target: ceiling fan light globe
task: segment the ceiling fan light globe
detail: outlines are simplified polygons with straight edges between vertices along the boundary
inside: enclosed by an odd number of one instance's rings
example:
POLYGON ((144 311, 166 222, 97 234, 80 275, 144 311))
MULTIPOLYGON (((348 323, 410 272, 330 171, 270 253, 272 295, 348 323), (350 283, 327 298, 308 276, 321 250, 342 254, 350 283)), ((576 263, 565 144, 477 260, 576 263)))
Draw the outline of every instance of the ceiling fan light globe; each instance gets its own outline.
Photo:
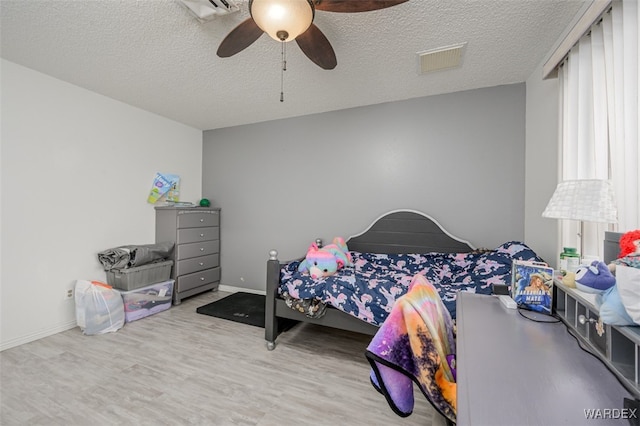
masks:
POLYGON ((313 21, 314 15, 314 10, 313 5, 310 0, 252 0, 250 3, 250 14, 257 25, 272 38, 277 41, 291 41, 307 30, 313 21), (283 31, 289 36, 284 40, 281 39, 283 31))

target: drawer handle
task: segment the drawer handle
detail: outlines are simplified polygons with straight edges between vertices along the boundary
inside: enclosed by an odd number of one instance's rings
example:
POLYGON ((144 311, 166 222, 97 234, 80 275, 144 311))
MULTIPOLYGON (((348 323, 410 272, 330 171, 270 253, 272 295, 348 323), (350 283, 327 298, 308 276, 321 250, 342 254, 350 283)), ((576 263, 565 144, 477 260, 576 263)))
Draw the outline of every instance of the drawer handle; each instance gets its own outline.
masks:
POLYGON ((204 222, 204 219, 200 219, 200 222, 204 222))
POLYGON ((200 277, 200 280, 203 281, 206 279, 204 277, 200 277))
POLYGON ((200 262, 199 265, 202 266, 205 264, 202 262, 200 262))
POLYGON ((202 237, 204 237, 204 234, 202 233, 199 235, 202 237))
POLYGON ((204 251, 204 248, 200 248, 200 251, 204 251))

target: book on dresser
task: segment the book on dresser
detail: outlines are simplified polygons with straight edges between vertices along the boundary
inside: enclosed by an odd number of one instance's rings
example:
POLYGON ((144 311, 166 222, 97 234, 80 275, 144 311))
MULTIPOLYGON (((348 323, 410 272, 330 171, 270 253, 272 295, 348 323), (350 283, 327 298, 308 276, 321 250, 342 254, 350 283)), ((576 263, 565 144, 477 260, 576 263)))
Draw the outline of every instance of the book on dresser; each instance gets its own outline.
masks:
POLYGON ((512 266, 511 295, 518 307, 547 314, 551 314, 552 308, 553 288, 554 270, 545 263, 514 260, 512 266))

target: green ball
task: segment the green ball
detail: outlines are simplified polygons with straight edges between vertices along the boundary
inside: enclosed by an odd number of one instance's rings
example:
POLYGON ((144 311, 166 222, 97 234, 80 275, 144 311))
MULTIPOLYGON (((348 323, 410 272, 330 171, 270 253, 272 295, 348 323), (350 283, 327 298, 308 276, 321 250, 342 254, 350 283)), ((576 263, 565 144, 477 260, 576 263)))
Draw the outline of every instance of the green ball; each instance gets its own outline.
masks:
POLYGON ((208 199, 204 198, 200 200, 199 205, 202 207, 210 207, 210 201, 208 199))

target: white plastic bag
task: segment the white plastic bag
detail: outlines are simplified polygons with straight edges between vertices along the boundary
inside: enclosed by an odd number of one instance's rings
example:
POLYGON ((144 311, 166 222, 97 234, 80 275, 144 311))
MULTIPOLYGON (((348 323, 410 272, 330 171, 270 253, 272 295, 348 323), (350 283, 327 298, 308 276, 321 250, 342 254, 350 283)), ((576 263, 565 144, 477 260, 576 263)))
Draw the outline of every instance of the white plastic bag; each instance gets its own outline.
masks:
POLYGON ((640 325, 640 269, 621 265, 616 265, 616 282, 622 302, 626 311, 636 325, 640 325))
POLYGON ((96 281, 77 280, 75 288, 76 320, 84 335, 91 335, 102 334, 116 331, 123 327, 125 319, 123 300, 120 293, 107 284, 96 281))

